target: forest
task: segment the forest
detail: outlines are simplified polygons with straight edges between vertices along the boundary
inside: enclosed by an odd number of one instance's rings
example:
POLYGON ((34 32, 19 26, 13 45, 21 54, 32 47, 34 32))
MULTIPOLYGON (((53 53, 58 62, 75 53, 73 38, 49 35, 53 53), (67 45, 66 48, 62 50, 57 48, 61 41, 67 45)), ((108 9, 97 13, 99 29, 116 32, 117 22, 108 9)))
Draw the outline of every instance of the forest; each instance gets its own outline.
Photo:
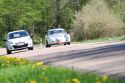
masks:
POLYGON ((11 31, 24 29, 28 31, 34 40, 35 43, 39 43, 41 39, 44 40, 45 33, 48 29, 52 28, 56 28, 57 5, 57 1, 59 1, 60 13, 59 12, 60 17, 60 21, 59 23, 60 27, 65 29, 65 30, 71 34, 72 38, 72 40, 77 41, 92 39, 102 38, 106 37, 121 36, 125 34, 125 25, 124 27, 125 21, 125 0, 0 0, 0 46, 3 45, 3 38, 5 38, 7 33, 11 31))

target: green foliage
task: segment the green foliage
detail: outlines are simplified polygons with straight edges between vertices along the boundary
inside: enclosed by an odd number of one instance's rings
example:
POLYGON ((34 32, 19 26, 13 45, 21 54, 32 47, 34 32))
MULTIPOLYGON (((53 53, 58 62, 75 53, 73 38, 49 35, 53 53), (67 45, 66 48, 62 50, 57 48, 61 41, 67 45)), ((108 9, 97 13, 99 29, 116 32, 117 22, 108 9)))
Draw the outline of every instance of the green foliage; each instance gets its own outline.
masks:
MULTIPOLYGON (((54 27, 56 20, 55 22, 56 18, 56 2, 54 0, 50 1, 44 0, 29 0, 31 1, 23 0, 2 0, 0 3, 0 12, 1 18, 0 16, 1 21, 0 21, 3 27, 0 28, 6 28, 4 29, 8 32, 9 31, 21 29, 26 29, 30 31, 28 32, 32 32, 31 33, 35 31, 36 30, 39 34, 39 30, 42 31, 42 30, 46 30, 50 27, 54 27)), ((61 17, 61 23, 67 25, 65 26, 70 25, 71 25, 72 16, 75 15, 70 13, 73 13, 71 8, 63 7, 64 8, 63 10, 61 9, 63 12, 61 12, 62 16, 61 17), (66 21, 67 19, 71 21, 65 22, 65 19, 66 21), (69 11, 65 12, 68 8, 69 11)))
MULTIPOLYGON (((50 28, 55 27, 56 23, 56 0, 50 0, 52 1, 46 0, 0 0, 0 32, 2 29, 2 32, 0 34, 4 34, 1 36, 5 36, 3 35, 8 33, 7 32, 15 30, 23 29, 28 30, 28 31, 33 38, 35 35, 39 36, 43 38, 45 34, 43 33, 46 31, 50 28)), ((66 30, 70 30, 71 27, 73 23, 75 11, 77 9, 74 6, 80 5, 81 6, 83 2, 76 4, 78 2, 74 0, 67 0, 69 1, 62 0, 60 3, 61 12, 60 13, 61 17, 61 21, 60 23, 61 27, 65 28, 66 30), (69 3, 72 1, 73 1, 73 3, 69 3)))
MULTIPOLYGON (((124 25, 125 21, 125 1, 123 0, 60 0, 60 26, 67 30, 65 31, 70 31, 72 34, 73 39, 77 40, 92 39, 105 37, 120 36, 125 34, 125 29, 124 25)), ((37 36, 40 38, 44 38, 45 34, 45 30, 46 31, 50 28, 51 28, 55 27, 56 23, 56 0, 50 0, 52 1, 46 0, 0 0, 0 33, 2 38, 6 36, 4 35, 8 33, 7 32, 15 30, 24 29, 28 31, 32 37, 36 37, 37 36)), ((3 42, 0 39, 0 41, 1 46, 3 42)), ((40 41, 38 40, 34 40, 38 43, 40 41)), ((39 38, 35 38, 33 39, 37 39, 39 38)))

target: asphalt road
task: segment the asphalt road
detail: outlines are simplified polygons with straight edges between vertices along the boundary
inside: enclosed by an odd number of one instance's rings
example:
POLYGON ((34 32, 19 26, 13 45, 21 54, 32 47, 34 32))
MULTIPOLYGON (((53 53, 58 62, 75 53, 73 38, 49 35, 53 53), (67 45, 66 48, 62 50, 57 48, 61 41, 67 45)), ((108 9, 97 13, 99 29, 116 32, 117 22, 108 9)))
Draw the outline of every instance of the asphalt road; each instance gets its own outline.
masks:
POLYGON ((73 44, 69 46, 56 46, 49 48, 37 47, 32 51, 25 50, 13 52, 14 53, 10 55, 6 55, 6 51, 5 48, 0 49, 0 55, 14 57, 24 58, 28 59, 32 61, 42 61, 46 63, 47 64, 54 66, 64 67, 73 69, 83 71, 92 71, 96 72, 100 74, 105 74, 109 75, 113 77, 118 77, 122 79, 125 79, 125 41, 120 41, 122 42, 117 42, 99 43, 95 43, 77 44, 73 44))

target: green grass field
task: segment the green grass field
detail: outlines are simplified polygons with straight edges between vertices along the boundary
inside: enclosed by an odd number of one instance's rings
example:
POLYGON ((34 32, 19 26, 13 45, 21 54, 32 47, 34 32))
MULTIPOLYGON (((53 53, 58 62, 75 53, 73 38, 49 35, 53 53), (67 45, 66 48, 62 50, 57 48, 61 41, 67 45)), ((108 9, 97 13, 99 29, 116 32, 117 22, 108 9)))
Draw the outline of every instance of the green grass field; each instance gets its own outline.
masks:
POLYGON ((0 83, 125 83, 120 80, 112 79, 111 79, 106 75, 105 75, 101 77, 97 76, 99 75, 88 73, 83 73, 79 72, 66 69, 60 68, 50 67, 46 65, 45 65, 41 62, 33 63, 29 61, 23 59, 13 58, 4 57, 0 57, 0 83))
POLYGON ((72 42, 75 43, 89 43, 102 42, 106 42, 119 41, 124 41, 125 40, 125 36, 121 36, 119 37, 115 37, 109 38, 111 37, 107 38, 109 37, 105 38, 102 38, 90 40, 85 40, 77 42, 78 41, 72 42))

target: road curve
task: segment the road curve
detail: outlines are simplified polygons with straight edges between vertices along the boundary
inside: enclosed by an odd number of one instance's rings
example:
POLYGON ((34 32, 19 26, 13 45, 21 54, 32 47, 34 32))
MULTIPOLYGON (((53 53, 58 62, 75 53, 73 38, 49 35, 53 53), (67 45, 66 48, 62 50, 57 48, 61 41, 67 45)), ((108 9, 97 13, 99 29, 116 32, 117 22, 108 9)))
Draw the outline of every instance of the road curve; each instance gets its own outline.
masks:
POLYGON ((69 46, 58 46, 49 48, 37 47, 32 51, 25 50, 14 52, 10 55, 6 55, 6 51, 4 48, 0 49, 0 55, 6 56, 13 57, 25 58, 32 61, 42 61, 46 63, 47 64, 54 66, 59 66, 63 67, 72 68, 77 70, 86 71, 92 71, 97 72, 102 74, 106 74, 114 77, 118 77, 124 79, 125 77, 125 41, 119 41, 121 42, 117 42, 99 43, 93 43, 77 44, 73 44, 69 46))

